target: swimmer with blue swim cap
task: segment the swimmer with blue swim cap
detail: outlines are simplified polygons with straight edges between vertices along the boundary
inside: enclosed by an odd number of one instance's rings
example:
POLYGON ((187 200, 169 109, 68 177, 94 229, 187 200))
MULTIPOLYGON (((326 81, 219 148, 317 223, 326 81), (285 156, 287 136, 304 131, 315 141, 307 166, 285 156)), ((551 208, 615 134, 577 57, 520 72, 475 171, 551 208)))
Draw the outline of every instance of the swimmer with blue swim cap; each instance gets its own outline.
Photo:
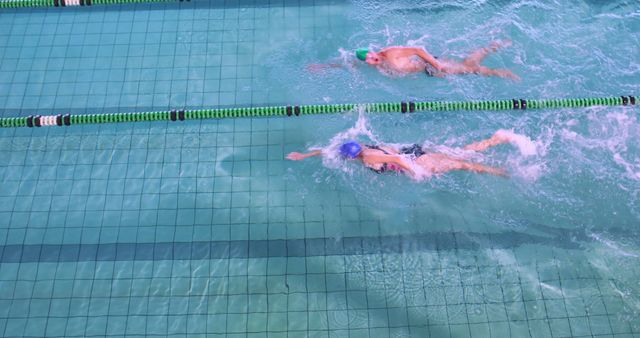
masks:
MULTIPOLYGON (((503 47, 509 46, 512 42, 508 41, 495 41, 488 47, 476 50, 461 62, 447 59, 439 59, 428 52, 423 48, 415 47, 406 47, 398 46, 385 48, 377 52, 371 50, 367 48, 360 48, 355 50, 355 54, 356 58, 378 68, 380 70, 384 70, 387 75, 389 70, 398 75, 404 75, 414 73, 424 73, 430 76, 443 77, 448 75, 467 74, 475 74, 487 76, 494 76, 519 80, 519 77, 509 70, 503 69, 492 69, 480 64, 485 57, 503 47)), ((338 68, 342 66, 338 64, 320 65, 315 64, 308 67, 310 70, 315 71, 331 68, 338 68)))
MULTIPOLYGON (((351 160, 358 159, 368 168, 377 173, 389 172, 402 173, 417 178, 416 169, 420 172, 421 177, 445 173, 450 171, 461 170, 507 177, 507 172, 503 169, 484 165, 479 163, 469 162, 468 160, 443 153, 432 152, 424 149, 418 144, 396 148, 388 145, 365 145, 353 140, 349 140, 340 145, 338 152, 343 158, 351 160)), ((527 137, 505 130, 498 130, 493 136, 487 139, 466 145, 463 150, 481 152, 498 145, 508 143, 518 144, 518 141, 527 137)), ((293 152, 287 155, 286 159, 297 161, 311 157, 324 155, 322 150, 317 150, 307 153, 293 152)))
MULTIPOLYGON (((362 160, 367 167, 380 174, 385 171, 406 172, 412 175, 415 174, 410 164, 401 156, 393 156, 403 154, 392 148, 385 146, 363 145, 355 141, 351 140, 345 142, 337 149, 342 158, 351 160, 356 159, 362 160), (375 154, 380 152, 381 150, 383 154, 375 154)), ((319 156, 323 154, 321 150, 316 150, 306 154, 295 152, 290 153, 286 158, 292 160, 302 160, 314 156, 319 156)))
POLYGON ((361 153, 362 149, 361 145, 354 141, 350 141, 345 143, 340 146, 339 151, 342 156, 346 158, 354 159, 358 157, 361 153))

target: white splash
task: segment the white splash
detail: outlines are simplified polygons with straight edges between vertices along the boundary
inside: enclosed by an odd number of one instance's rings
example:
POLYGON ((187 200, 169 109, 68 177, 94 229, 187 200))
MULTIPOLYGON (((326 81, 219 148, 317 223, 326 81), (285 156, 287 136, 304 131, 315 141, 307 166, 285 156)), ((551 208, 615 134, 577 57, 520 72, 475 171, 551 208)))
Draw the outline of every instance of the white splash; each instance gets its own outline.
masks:
POLYGON ((500 129, 494 134, 508 140, 509 142, 517 147, 522 155, 526 157, 531 156, 537 155, 538 153, 536 145, 530 138, 524 135, 514 133, 513 130, 508 130, 500 129))
POLYGON ((409 46, 413 46, 422 47, 425 45, 425 41, 432 37, 431 36, 430 34, 425 34, 416 39, 410 39, 407 41, 407 45, 409 46))
MULTIPOLYGON (((572 155, 576 156, 587 162, 590 155, 582 150, 599 151, 604 151, 607 156, 624 171, 626 177, 636 181, 640 181, 640 158, 637 154, 637 145, 635 141, 640 134, 640 126, 636 117, 624 110, 609 113, 602 115, 600 110, 595 109, 588 117, 589 123, 585 126, 571 120, 566 123, 566 127, 560 131, 560 136, 565 140, 570 141, 574 150, 572 155)), ((611 167, 593 160, 590 166, 601 176, 611 175, 611 167)), ((602 160, 601 156, 597 160, 602 160)))
POLYGON ((513 175, 529 182, 537 181, 540 177, 548 171, 546 156, 554 137, 555 133, 550 127, 542 131, 536 140, 533 140, 529 137, 525 135, 516 133, 511 130, 499 130, 496 134, 503 136, 514 146, 518 149, 518 153, 508 156, 507 163, 513 175))
POLYGON ((340 64, 349 70, 353 70, 355 69, 354 64, 354 60, 355 56, 353 50, 348 50, 344 48, 339 48, 338 51, 339 55, 338 59, 340 60, 340 64))
POLYGON ((368 122, 365 116, 363 106, 357 107, 358 117, 354 126, 344 131, 337 134, 331 138, 328 145, 322 148, 311 148, 322 150, 323 154, 322 158, 324 166, 331 168, 339 168, 345 171, 349 171, 348 166, 343 165, 344 161, 339 154, 338 150, 341 144, 342 144, 346 141, 358 139, 359 136, 365 136, 375 143, 380 143, 369 127, 368 122))

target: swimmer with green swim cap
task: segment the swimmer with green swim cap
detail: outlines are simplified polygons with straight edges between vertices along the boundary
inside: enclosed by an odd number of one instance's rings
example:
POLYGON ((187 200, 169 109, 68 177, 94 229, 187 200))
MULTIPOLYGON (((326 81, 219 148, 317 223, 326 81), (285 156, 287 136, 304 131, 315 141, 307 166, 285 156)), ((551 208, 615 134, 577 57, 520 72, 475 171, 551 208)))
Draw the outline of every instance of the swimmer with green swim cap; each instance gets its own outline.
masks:
MULTIPOLYGON (((485 57, 503 47, 509 46, 512 42, 508 41, 495 41, 490 46, 476 50, 461 62, 453 60, 438 58, 427 52, 424 48, 414 47, 388 47, 376 52, 366 48, 360 48, 354 51, 356 58, 370 65, 375 66, 380 70, 384 70, 388 74, 390 70, 393 75, 404 75, 423 72, 430 76, 444 77, 448 75, 469 74, 475 74, 487 76, 494 76, 516 80, 521 79, 511 71, 504 69, 492 69, 480 64, 485 57)), ((338 68, 342 65, 310 65, 309 69, 313 71, 329 68, 338 68)))
POLYGON ((361 60, 361 61, 365 61, 366 59, 366 57, 369 51, 369 49, 365 48, 358 48, 355 53, 357 58, 361 60))
POLYGON ((495 76, 517 80, 520 78, 510 71, 505 69, 493 69, 480 65, 486 56, 502 47, 510 46, 511 41, 495 41, 489 47, 478 49, 461 62, 451 60, 439 59, 427 52, 424 48, 414 47, 387 47, 378 52, 372 51, 366 48, 360 48, 355 51, 356 57, 370 65, 378 67, 382 67, 386 70, 390 70, 400 75, 425 72, 428 76, 434 76, 443 77, 447 75, 466 74, 475 74, 487 76, 495 76))

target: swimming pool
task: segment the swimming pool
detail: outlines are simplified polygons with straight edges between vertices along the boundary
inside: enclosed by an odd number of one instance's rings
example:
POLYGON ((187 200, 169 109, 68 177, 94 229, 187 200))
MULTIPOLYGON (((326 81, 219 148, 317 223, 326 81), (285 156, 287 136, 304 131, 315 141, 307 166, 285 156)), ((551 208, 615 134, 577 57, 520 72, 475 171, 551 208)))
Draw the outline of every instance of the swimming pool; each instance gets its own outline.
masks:
MULTIPOLYGON (((168 336, 495 337, 640 336, 640 247, 637 226, 640 220, 640 126, 637 107, 590 108, 531 111, 345 115, 212 120, 0 130, 0 330, 3 336, 168 336), (391 175, 375 175, 350 163, 321 166, 321 161, 285 162, 286 153, 328 144, 333 136, 355 126, 358 118, 372 135, 384 142, 461 146, 504 128, 528 135, 538 146, 536 155, 526 157, 510 146, 499 147, 480 160, 509 169, 510 180, 457 172, 420 183, 391 175)), ((639 93, 638 38, 640 12, 634 2, 472 2, 450 1, 442 3, 358 1, 254 1, 200 1, 77 8, 7 9, 0 11, 0 104, 2 116, 143 111, 189 108, 415 100, 453 100, 631 95, 639 93), (524 79, 518 82, 467 76, 439 79, 416 76, 392 80, 343 57, 357 47, 402 44, 424 45, 435 54, 457 58, 495 39, 511 39, 514 45, 488 58, 487 65, 512 69, 524 79), (311 74, 305 66, 317 62, 346 63, 346 69, 311 74)))

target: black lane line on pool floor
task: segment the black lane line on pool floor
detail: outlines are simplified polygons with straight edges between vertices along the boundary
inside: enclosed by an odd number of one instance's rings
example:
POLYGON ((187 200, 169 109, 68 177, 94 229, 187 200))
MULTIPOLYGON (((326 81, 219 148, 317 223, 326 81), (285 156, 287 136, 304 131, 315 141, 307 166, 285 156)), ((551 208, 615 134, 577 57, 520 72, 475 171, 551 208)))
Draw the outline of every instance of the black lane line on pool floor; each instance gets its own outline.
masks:
POLYGON ((569 231, 550 237, 537 236, 514 232, 494 233, 471 233, 465 232, 443 233, 445 232, 411 235, 398 235, 375 237, 345 237, 340 239, 324 238, 277 240, 204 241, 189 242, 83 244, 42 244, 8 245, 0 246, 1 263, 69 262, 92 261, 135 261, 158 260, 189 260, 212 259, 327 256, 337 255, 390 254, 429 251, 442 251, 459 249, 468 250, 511 248, 526 244, 539 244, 575 250, 581 246, 575 240, 584 241, 589 239, 582 231, 569 231))

